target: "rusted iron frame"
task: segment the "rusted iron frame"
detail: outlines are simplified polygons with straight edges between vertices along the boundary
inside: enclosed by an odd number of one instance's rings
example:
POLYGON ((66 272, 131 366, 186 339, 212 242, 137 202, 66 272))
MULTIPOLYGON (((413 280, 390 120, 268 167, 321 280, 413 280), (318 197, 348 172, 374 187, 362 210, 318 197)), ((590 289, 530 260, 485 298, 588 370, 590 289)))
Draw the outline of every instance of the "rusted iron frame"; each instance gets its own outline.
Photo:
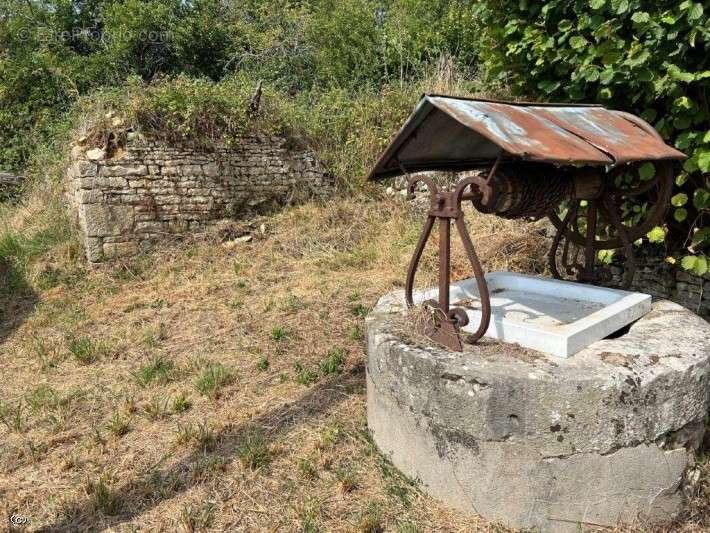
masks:
POLYGON ((461 205, 462 201, 481 196, 483 205, 491 205, 493 190, 490 184, 502 157, 498 157, 485 180, 479 176, 471 176, 460 181, 452 192, 440 191, 431 179, 423 176, 408 176, 408 197, 413 200, 418 182, 424 183, 430 195, 430 207, 428 215, 408 268, 405 289, 405 299, 410 308, 414 306, 413 293, 414 280, 424 248, 431 234, 435 220, 439 225, 439 245, 438 300, 428 300, 422 303, 439 313, 439 323, 425 326, 425 331, 430 337, 455 351, 460 351, 462 347, 457 334, 461 328, 468 324, 468 316, 463 308, 450 307, 451 222, 453 221, 459 234, 477 283, 481 305, 481 319, 475 332, 466 337, 466 342, 473 343, 484 335, 490 323, 491 310, 489 293, 483 270, 466 226, 461 205), (465 191, 476 187, 476 191, 465 191))
POLYGON ((548 216, 557 229, 548 257, 550 267, 554 277, 561 279, 556 263, 557 252, 561 239, 565 239, 562 258, 562 264, 570 275, 576 270, 577 278, 591 283, 601 281, 595 268, 596 260, 596 251, 608 249, 622 249, 624 254, 624 276, 621 286, 629 289, 633 280, 636 264, 632 243, 660 222, 666 212, 672 189, 672 163, 668 161, 657 161, 656 176, 648 182, 635 187, 624 189, 608 183, 597 197, 588 201, 586 216, 587 221, 585 235, 579 230, 578 200, 574 200, 564 220, 560 220, 556 213, 551 212, 548 216), (619 197, 639 196, 658 187, 658 196, 655 204, 641 224, 631 227, 624 225, 616 209, 619 204, 619 197), (603 240, 595 240, 598 213, 616 230, 616 237, 603 240), (571 243, 584 249, 585 265, 570 264, 568 260, 568 250, 571 243))

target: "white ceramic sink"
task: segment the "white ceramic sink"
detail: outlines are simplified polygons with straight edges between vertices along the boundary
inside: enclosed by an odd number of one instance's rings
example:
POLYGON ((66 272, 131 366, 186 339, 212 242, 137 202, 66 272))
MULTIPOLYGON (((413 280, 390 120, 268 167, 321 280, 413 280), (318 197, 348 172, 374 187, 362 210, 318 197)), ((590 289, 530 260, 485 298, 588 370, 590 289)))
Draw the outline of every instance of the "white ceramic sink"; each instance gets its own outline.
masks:
MULTIPOLYGON (((596 341, 604 338, 648 313, 651 308, 651 295, 508 272, 493 272, 486 275, 491 299, 491 321, 486 336, 517 344, 556 356, 565 358, 570 356, 596 341)), ((471 333, 476 330, 480 321, 480 302, 475 278, 451 283, 450 297, 451 305, 465 308, 469 317, 469 324, 463 330, 471 333)), ((414 296, 415 304, 438 296, 437 288, 416 292, 414 296)))

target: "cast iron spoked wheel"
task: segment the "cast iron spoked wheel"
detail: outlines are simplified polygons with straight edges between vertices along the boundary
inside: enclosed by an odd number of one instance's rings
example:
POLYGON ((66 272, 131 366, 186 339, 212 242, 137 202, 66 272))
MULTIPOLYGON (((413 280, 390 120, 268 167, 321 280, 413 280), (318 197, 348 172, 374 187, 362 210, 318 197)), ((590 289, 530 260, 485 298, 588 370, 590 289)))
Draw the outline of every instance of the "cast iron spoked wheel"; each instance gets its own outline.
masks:
POLYGON ((633 280, 635 265, 632 243, 646 234, 661 221, 669 203, 673 184, 673 164, 668 161, 656 161, 654 176, 646 180, 639 179, 639 169, 643 163, 634 163, 617 167, 604 176, 603 188, 596 198, 586 200, 572 199, 566 202, 561 218, 555 210, 547 214, 557 231, 550 250, 549 263, 553 275, 558 279, 570 278, 589 283, 609 282, 612 277, 609 269, 596 263, 599 250, 621 249, 625 258, 622 288, 628 288, 633 280))

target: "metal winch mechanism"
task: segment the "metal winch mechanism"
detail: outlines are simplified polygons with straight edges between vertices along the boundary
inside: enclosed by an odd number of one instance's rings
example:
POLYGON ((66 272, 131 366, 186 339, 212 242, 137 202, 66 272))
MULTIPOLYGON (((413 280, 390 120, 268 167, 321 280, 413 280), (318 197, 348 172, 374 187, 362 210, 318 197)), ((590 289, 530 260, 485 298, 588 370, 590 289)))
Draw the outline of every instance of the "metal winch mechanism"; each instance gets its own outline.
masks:
POLYGON ((450 306, 451 225, 455 226, 473 270, 481 303, 481 318, 477 329, 465 339, 471 344, 484 335, 489 327, 491 312, 490 298, 482 267, 464 221, 462 202, 470 202, 478 211, 511 219, 537 219, 547 216, 557 230, 549 251, 549 267, 554 277, 573 279, 587 283, 610 283, 610 269, 598 261, 599 250, 619 250, 624 257, 624 288, 631 284, 635 268, 633 244, 661 221, 670 199, 673 182, 673 161, 685 158, 682 153, 666 145, 656 131, 637 116, 596 106, 497 102, 432 95, 424 97, 373 169, 370 180, 406 174, 410 198, 414 196, 422 182, 431 197, 428 215, 408 269, 405 288, 406 303, 412 308, 414 280, 425 245, 438 221, 439 280, 437 300, 430 299, 421 304, 430 311, 421 328, 425 335, 455 351, 463 350, 459 332, 470 320, 464 308, 450 306), (462 177, 451 191, 440 190, 431 178, 421 171, 458 171, 462 177))

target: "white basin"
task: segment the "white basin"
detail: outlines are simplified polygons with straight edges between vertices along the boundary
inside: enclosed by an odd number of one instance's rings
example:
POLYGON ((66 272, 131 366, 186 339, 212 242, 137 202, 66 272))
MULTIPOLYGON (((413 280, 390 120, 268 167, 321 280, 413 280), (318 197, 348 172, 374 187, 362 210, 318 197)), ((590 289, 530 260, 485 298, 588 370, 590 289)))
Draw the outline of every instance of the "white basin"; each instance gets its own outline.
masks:
MULTIPOLYGON (((559 357, 567 358, 594 342, 602 339, 647 314, 651 309, 651 295, 508 272, 493 272, 486 275, 491 301, 491 320, 486 336, 517 344, 559 357)), ((480 321, 480 302, 476 282, 474 278, 451 283, 450 296, 451 306, 463 307, 468 315, 470 323, 462 331, 471 332, 476 330, 480 321)), ((438 289, 434 288, 414 293, 414 303, 438 297, 438 289)))

